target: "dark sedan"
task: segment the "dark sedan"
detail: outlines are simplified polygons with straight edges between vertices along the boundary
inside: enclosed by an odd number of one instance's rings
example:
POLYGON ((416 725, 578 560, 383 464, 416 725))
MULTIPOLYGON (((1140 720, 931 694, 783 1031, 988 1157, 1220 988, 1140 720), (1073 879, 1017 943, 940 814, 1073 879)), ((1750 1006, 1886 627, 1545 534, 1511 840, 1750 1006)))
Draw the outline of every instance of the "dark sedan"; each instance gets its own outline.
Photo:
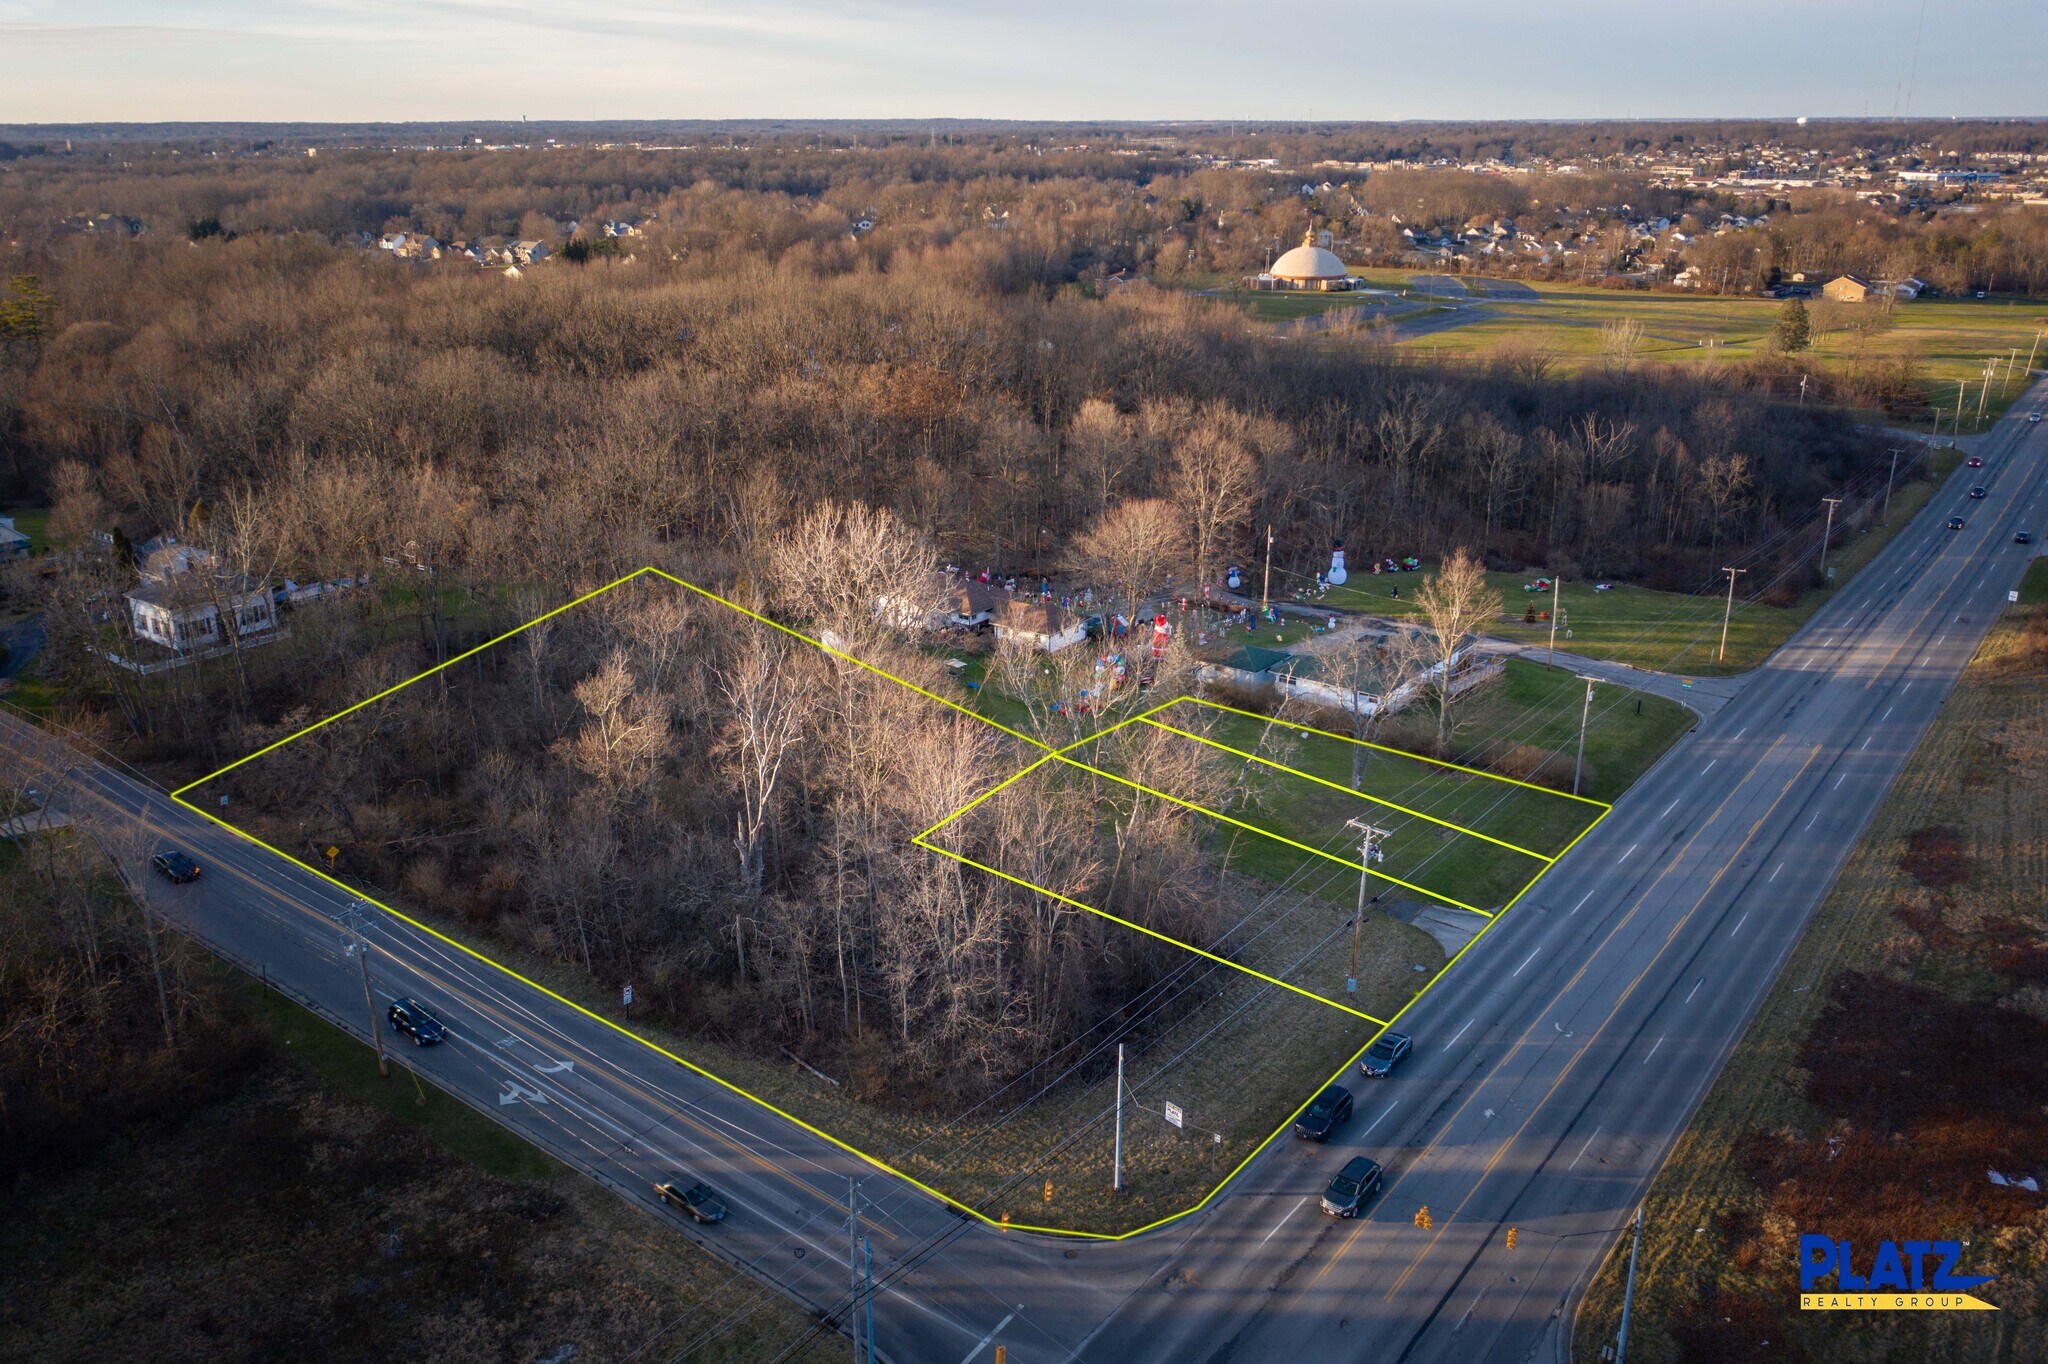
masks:
POLYGON ((157 872, 176 884, 190 883, 202 874, 199 865, 181 851, 170 849, 155 854, 151 860, 151 865, 157 872))
POLYGON ((667 1180, 654 1184, 655 1191, 664 1202, 687 1214, 700 1224, 718 1223, 726 1218, 727 1210, 711 1188, 701 1181, 690 1181, 680 1175, 671 1175, 667 1180))
POLYGON ((1396 1032, 1386 1032, 1369 1047, 1360 1063, 1362 1072, 1367 1076, 1378 1077, 1387 1075, 1412 1050, 1412 1038, 1408 1035, 1396 1032))
POLYGON ((442 1022, 423 1006, 409 998, 396 1001, 387 1012, 387 1019, 395 1031, 410 1038, 418 1046, 431 1045, 445 1041, 446 1031, 442 1022))
POLYGON ((1366 1200, 1380 1189, 1383 1178, 1381 1165, 1369 1158, 1360 1156, 1349 1161, 1331 1182, 1321 1200, 1321 1208, 1326 1214, 1351 1219, 1359 1214, 1366 1200))
POLYGON ((1324 1142, 1351 1117, 1353 1106, 1352 1095, 1342 1087, 1333 1085, 1321 1092, 1295 1122, 1295 1135, 1305 1140, 1324 1142))
POLYGON ((1987 489, 1982 486, 1973 486, 1968 493, 1971 499, 1981 500, 1987 496, 1987 489))

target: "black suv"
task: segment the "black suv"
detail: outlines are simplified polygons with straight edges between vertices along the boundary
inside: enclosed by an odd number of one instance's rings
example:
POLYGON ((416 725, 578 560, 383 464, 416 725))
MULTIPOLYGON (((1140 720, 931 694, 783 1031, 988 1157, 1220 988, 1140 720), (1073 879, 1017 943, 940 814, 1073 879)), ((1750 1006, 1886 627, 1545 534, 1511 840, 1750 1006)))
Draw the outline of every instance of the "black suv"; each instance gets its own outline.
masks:
POLYGON ((685 1176, 671 1175, 667 1180, 654 1184, 655 1191, 664 1202, 686 1213, 700 1224, 721 1222, 727 1215, 727 1210, 710 1187, 701 1181, 685 1182, 685 1176))
POLYGON ((1296 1121, 1294 1130, 1297 1137, 1323 1143, 1352 1116, 1353 1102, 1351 1094, 1344 1088, 1333 1085, 1322 1091, 1296 1121))
POLYGON ((1408 1055, 1412 1047, 1412 1038, 1408 1035, 1391 1031, 1382 1034, 1369 1048, 1361 1060, 1361 1070, 1366 1076, 1377 1077, 1388 1075, 1396 1064, 1408 1055))
POLYGON ((387 1012, 388 1020, 395 1031, 410 1038, 416 1045, 423 1046, 445 1041, 446 1031, 441 1021, 416 1001, 407 998, 396 1001, 387 1012))
POLYGON ((1360 1213, 1366 1200, 1381 1189, 1383 1175, 1381 1165, 1369 1158, 1360 1156, 1349 1161, 1331 1182, 1321 1200, 1321 1208, 1325 1213, 1342 1218, 1355 1217, 1360 1213))
POLYGON ((201 873, 199 865, 182 852, 175 849, 168 849, 153 856, 150 862, 153 868, 175 884, 185 884, 197 879, 201 873))

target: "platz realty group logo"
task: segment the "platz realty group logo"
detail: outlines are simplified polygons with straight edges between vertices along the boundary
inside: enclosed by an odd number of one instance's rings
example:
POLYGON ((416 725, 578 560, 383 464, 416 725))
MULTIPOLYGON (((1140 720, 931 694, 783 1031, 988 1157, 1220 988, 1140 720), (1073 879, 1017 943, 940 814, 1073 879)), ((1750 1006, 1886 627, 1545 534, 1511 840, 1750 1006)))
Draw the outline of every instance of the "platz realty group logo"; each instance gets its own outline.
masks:
POLYGON ((1997 1277, 1957 1273, 1964 1243, 1953 1240, 1883 1241, 1867 1260, 1852 1252, 1851 1242, 1819 1234, 1802 1234, 1799 1239, 1801 1305, 1802 1310, 1998 1310, 1995 1306, 1966 1292, 1997 1277))

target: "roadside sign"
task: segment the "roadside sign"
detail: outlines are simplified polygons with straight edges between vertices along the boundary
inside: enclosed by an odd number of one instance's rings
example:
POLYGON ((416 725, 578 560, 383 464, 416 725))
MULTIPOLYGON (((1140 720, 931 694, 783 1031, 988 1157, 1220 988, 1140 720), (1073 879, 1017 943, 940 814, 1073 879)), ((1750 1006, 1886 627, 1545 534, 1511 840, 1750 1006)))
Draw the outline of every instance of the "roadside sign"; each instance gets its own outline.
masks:
POLYGON ((1183 1128, 1184 1122, 1184 1115, 1182 1109, 1175 1104, 1169 1102, 1164 1104, 1164 1114, 1166 1121, 1177 1129, 1183 1128))
POLYGON ((633 987, 629 984, 624 986, 622 994, 622 1001, 624 1005, 629 1006, 633 1003, 633 987))
POLYGON ((2008 604, 2017 604, 2020 598, 2018 590, 2009 590, 2008 595, 2008 604))

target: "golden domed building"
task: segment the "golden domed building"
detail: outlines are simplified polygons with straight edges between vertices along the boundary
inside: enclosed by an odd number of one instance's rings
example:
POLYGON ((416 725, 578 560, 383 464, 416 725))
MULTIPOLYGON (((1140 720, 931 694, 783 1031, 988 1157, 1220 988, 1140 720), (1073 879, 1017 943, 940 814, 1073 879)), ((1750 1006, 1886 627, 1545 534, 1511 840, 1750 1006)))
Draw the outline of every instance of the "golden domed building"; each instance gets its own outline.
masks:
POLYGON ((1315 242, 1316 234, 1313 228, 1305 232, 1302 244, 1280 255, 1267 272, 1256 279, 1260 288, 1315 291, 1339 291, 1353 289, 1355 281, 1340 258, 1315 242))

